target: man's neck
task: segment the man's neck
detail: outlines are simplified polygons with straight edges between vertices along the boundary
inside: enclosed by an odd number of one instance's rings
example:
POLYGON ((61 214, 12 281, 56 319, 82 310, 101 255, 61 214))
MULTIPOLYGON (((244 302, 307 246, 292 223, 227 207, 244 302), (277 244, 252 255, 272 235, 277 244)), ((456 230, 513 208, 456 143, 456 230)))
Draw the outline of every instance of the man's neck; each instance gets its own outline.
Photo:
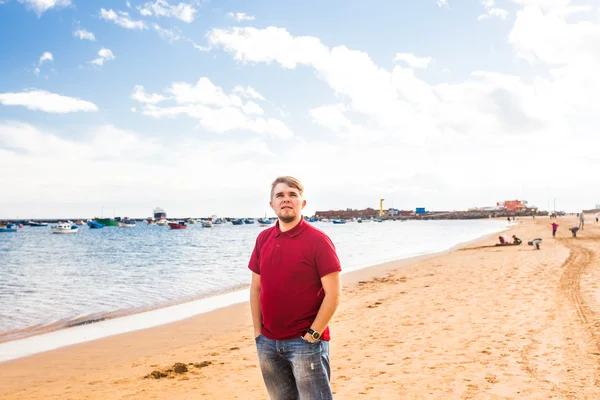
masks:
POLYGON ((300 214, 299 218, 298 218, 291 222, 287 223, 283 222, 280 218, 279 221, 279 228, 281 232, 285 232, 290 230, 297 226, 300 222, 303 217, 300 214))

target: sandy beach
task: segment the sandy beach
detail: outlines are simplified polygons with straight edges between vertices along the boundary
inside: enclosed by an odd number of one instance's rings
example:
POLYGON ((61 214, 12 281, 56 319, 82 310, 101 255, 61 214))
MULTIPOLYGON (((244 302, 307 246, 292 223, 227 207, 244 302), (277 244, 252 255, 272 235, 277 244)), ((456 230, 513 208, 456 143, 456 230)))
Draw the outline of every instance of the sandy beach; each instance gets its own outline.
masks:
MULTIPOLYGON (((343 301, 331 325, 332 385, 337 399, 600 399, 600 296, 597 291, 600 280, 600 228, 588 215, 585 228, 573 239, 567 228, 577 223, 574 217, 560 217, 557 238, 552 238, 549 218, 522 219, 505 234, 517 234, 524 242, 522 246, 495 247, 496 234, 446 253, 414 260, 393 262, 345 275, 343 301), (543 238, 541 250, 537 251, 525 243, 535 237, 543 238)), ((257 362, 249 306, 245 303, 163 326, 68 347, 0 364, 0 398, 5 399, 263 399, 267 399, 257 362)))

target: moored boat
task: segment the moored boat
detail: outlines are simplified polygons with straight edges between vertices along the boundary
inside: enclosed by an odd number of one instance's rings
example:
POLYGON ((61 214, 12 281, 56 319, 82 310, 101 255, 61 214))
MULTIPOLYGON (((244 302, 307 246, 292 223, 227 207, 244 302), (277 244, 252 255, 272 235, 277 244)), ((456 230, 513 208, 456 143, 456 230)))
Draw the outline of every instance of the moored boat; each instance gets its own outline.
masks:
POLYGON ((88 225, 90 229, 100 229, 104 227, 105 226, 96 221, 88 221, 87 224, 88 225))
POLYGON ((119 222, 118 225, 118 227, 127 228, 135 228, 136 226, 136 225, 135 221, 127 218, 123 219, 125 220, 119 222))
POLYGON ((212 221, 208 220, 206 221, 201 221, 202 227, 207 228, 212 228, 213 226, 213 225, 212 221))
POLYGON ((26 224, 32 227, 45 227, 49 225, 46 223, 31 221, 30 221, 26 224))
POLYGON ((78 227, 69 223, 60 222, 58 225, 50 227, 53 234, 62 234, 77 233, 78 231, 78 227))
POLYGON ((346 224, 346 221, 342 220, 333 220, 333 222, 332 220, 333 224, 346 224))
POLYGON ((168 225, 170 228, 171 229, 185 229, 187 228, 187 224, 183 221, 179 221, 181 222, 169 222, 168 225))
POLYGON ((100 223, 104 226, 109 226, 113 227, 114 226, 118 226, 119 221, 113 219, 107 218, 96 218, 93 220, 100 223))
POLYGON ((8 233, 17 232, 18 228, 17 224, 9 223, 5 225, 0 225, 0 232, 8 233))
POLYGON ((232 224, 235 225, 240 225, 244 224, 244 220, 242 219, 235 219, 231 220, 232 224))

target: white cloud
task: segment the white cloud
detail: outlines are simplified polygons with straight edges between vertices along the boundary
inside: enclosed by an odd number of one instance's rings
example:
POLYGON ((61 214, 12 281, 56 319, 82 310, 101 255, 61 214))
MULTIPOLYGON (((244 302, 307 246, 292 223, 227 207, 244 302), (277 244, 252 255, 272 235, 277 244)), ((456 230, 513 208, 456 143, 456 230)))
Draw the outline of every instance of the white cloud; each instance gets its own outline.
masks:
POLYGON ((96 37, 95 37, 94 33, 88 31, 84 29, 79 29, 74 32, 73 33, 74 36, 80 38, 78 39, 85 40, 96 41, 96 37))
POLYGON ((136 85, 133 92, 131 96, 132 99, 137 101, 141 103, 150 104, 156 104, 166 99, 166 97, 158 94, 152 93, 154 94, 149 94, 145 93, 143 85, 136 85))
POLYGON ((437 0, 437 3, 438 7, 449 7, 447 0, 437 0))
POLYGON ((483 0, 482 3, 486 11, 486 13, 478 16, 477 20, 483 20, 492 17, 497 17, 503 20, 507 18, 509 14, 507 10, 495 7, 495 0, 483 0))
POLYGON ((39 61, 39 65, 40 65, 45 61, 53 61, 53 55, 49 52, 44 52, 40 58, 39 61))
POLYGON ((152 25, 156 32, 158 32, 161 37, 168 40, 170 42, 177 41, 185 38, 182 34, 180 30, 177 28, 170 29, 166 29, 161 27, 157 24, 152 25))
POLYGON ((21 3, 25 4, 27 7, 32 9, 39 16, 50 9, 55 8, 59 8, 69 6, 72 2, 69 0, 17 0, 21 3))
POLYGON ((251 16, 244 13, 238 12, 236 13, 230 12, 229 11, 228 16, 234 19, 238 22, 245 21, 250 21, 255 20, 255 16, 251 16))
POLYGON ((41 71, 41 67, 44 62, 50 62, 54 60, 52 53, 48 52, 44 52, 40 57, 38 62, 34 63, 34 67, 33 71, 36 76, 40 76, 39 75, 41 71))
POLYGON ((116 59, 116 58, 110 49, 104 48, 102 48, 102 49, 98 51, 98 57, 90 62, 90 63, 98 66, 102 66, 106 61, 111 61, 116 59))
POLYGON ((198 10, 190 4, 184 3, 180 3, 176 5, 171 5, 165 0, 157 0, 153 2, 147 2, 142 6, 138 7, 140 13, 144 16, 169 17, 175 18, 190 24, 194 20, 198 10))
POLYGON ((96 105, 88 101, 56 94, 41 90, 33 90, 29 91, 16 93, 0 93, 0 103, 6 106, 24 106, 31 110, 37 110, 52 113, 69 113, 83 111, 97 111, 98 109, 96 105))
POLYGON ((141 30, 148 29, 144 21, 135 21, 130 19, 128 13, 120 11, 116 12, 111 9, 109 10, 102 8, 100 12, 100 18, 114 23, 118 25, 127 29, 137 29, 141 30))
POLYGON ((343 113, 348 110, 344 104, 336 104, 332 105, 327 105, 311 109, 309 113, 314 123, 325 127, 334 132, 349 131, 356 129, 356 128, 348 118, 343 113))
MULTIPOLYGON (((145 94, 142 86, 136 86, 132 97, 139 102, 145 104, 141 111, 145 115, 157 118, 171 118, 186 115, 199 121, 199 126, 211 132, 222 133, 230 131, 248 131, 280 138, 288 138, 293 136, 292 132, 282 121, 271 118, 254 117, 254 115, 263 115, 264 111, 259 105, 251 101, 244 102, 236 93, 227 94, 221 87, 214 85, 207 77, 202 77, 194 85, 184 82, 176 82, 166 91, 175 104, 170 106, 157 107, 153 104, 165 100, 165 96, 155 94, 151 95, 145 94)), ((245 93, 249 93, 246 88, 245 93)))
MULTIPOLYGON (((0 170, 15 171, 19 173, 0 174, 0 186, 12 188, 0 200, 1 218, 16 215, 40 218, 83 216, 90 217, 101 214, 100 203, 107 208, 116 208, 117 215, 127 215, 133 217, 147 217, 156 205, 162 206, 173 216, 232 215, 255 215, 248 205, 239 208, 240 190, 252 192, 257 175, 268 183, 279 166, 265 169, 265 165, 278 160, 264 140, 258 137, 230 140, 223 138, 182 137, 174 141, 170 136, 163 140, 150 138, 143 132, 125 130, 113 125, 92 126, 79 130, 76 139, 62 136, 63 129, 52 132, 25 123, 0 121, 0 170), (91 201, 89 194, 101 184, 104 190, 98 191, 91 201), (199 175, 198 171, 212 171, 199 175)), ((258 195, 267 209, 268 185, 258 195)), ((262 206, 256 215, 263 215, 262 206)))
POLYGON ((417 69, 422 69, 427 68, 433 58, 429 57, 420 58, 411 53, 397 53, 394 59, 395 62, 399 61, 403 61, 407 63, 410 68, 417 69))
POLYGON ((262 100, 264 101, 265 99, 261 94, 251 87, 249 86, 245 87, 245 88, 241 86, 236 86, 233 91, 233 93, 235 93, 243 97, 248 98, 262 100))

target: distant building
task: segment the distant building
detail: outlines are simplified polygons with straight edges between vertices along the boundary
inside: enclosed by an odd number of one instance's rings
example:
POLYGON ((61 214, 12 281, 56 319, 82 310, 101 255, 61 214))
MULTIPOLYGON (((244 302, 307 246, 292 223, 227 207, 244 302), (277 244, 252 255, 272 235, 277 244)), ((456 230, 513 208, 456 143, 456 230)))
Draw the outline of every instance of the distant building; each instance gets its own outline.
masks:
POLYGON ((423 207, 419 207, 421 208, 416 208, 415 213, 415 214, 420 215, 425 214, 426 212, 425 208, 423 207))
POLYGON ((497 204, 498 207, 502 207, 503 210, 508 211, 522 211, 528 208, 527 205, 527 201, 515 200, 507 200, 509 201, 499 202, 497 204))

